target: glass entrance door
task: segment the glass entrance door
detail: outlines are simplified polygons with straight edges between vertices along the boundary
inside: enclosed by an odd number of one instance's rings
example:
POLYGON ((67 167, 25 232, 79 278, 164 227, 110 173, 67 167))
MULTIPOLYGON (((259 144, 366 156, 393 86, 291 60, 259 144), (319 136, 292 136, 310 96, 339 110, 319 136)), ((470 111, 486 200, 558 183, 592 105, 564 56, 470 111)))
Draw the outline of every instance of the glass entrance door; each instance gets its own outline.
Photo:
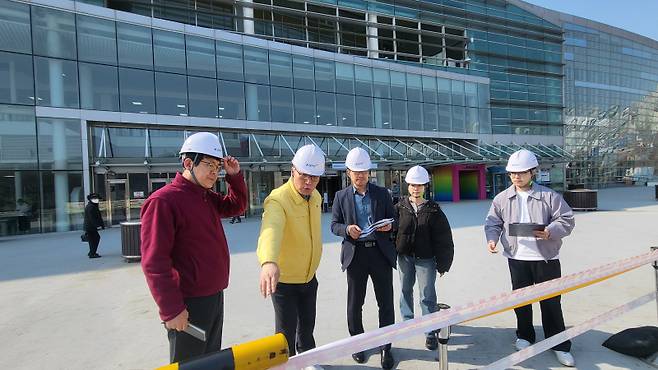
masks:
POLYGON ((106 194, 108 194, 108 201, 110 220, 110 225, 117 225, 128 219, 128 210, 129 212, 128 201, 127 184, 125 179, 113 179, 107 181, 107 189, 106 194))

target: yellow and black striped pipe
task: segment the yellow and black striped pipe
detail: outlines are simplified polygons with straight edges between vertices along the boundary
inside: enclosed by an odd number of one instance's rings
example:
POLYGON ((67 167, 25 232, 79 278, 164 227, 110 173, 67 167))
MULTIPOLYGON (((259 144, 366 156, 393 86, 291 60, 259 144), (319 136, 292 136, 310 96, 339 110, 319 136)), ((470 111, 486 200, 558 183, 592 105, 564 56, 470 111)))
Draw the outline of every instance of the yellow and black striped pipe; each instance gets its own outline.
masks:
POLYGON ((289 356, 288 349, 288 344, 283 334, 279 333, 274 335, 238 345, 193 359, 171 364, 166 366, 160 367, 155 370, 254 370, 267 369, 286 362, 289 356))

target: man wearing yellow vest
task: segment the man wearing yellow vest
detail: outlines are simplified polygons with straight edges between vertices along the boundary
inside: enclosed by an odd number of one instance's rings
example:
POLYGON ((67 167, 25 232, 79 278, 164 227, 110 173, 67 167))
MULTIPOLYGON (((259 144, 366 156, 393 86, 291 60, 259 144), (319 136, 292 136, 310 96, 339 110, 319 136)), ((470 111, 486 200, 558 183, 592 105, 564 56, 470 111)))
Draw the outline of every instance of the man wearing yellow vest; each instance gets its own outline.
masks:
POLYGON ((322 198, 316 188, 325 169, 325 156, 321 149, 314 145, 305 145, 297 151, 292 161, 291 177, 288 182, 273 190, 265 200, 257 252, 258 259, 261 265, 260 282, 260 291, 264 298, 271 295, 275 313, 275 332, 284 334, 288 342, 290 356, 315 348, 314 332, 318 283, 315 273, 319 265, 322 249, 321 224, 321 208, 322 198))

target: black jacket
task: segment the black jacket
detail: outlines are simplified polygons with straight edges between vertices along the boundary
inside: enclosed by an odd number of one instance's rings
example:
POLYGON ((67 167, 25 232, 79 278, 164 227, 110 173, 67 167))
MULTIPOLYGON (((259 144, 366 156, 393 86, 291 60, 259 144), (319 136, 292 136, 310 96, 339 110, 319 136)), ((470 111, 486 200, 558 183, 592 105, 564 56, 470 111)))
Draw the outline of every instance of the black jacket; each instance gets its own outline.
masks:
POLYGON ((104 222, 101 215, 98 205, 94 203, 90 202, 85 206, 84 221, 84 227, 83 225, 85 231, 95 231, 99 227, 104 228, 104 222))
MULTIPOLYGON (((332 209, 332 216, 331 229, 333 234, 343 238, 341 253, 341 266, 344 272, 352 261, 355 254, 356 245, 356 241, 349 236, 346 231, 347 226, 353 224, 357 224, 356 211, 354 200, 354 194, 353 185, 347 187, 337 192, 336 191, 332 209)), ((374 222, 387 218, 394 218, 394 208, 388 190, 369 182, 368 187, 368 191, 371 200, 372 218, 374 222)), ((374 232, 377 242, 377 246, 390 264, 392 268, 396 268, 396 255, 395 248, 392 241, 390 232, 374 232)), ((392 231, 394 231, 396 226, 392 224, 392 231)))
POLYGON ((395 206, 396 221, 398 219, 398 227, 395 241, 397 250, 399 254, 414 256, 420 258, 427 258, 436 257, 437 272, 442 273, 449 271, 453 260, 454 252, 454 247, 451 230, 448 220, 438 204, 430 199, 419 209, 417 217, 408 197, 404 197, 395 206))

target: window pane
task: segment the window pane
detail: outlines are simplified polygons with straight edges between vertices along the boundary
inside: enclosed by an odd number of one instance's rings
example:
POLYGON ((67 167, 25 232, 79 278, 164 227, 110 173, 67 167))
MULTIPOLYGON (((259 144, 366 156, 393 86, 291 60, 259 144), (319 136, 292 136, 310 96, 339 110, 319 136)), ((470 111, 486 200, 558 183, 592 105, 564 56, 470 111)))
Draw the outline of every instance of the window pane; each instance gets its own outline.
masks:
POLYGON ((423 112, 422 107, 422 103, 410 101, 407 103, 408 109, 408 116, 409 114, 408 123, 408 130, 423 130, 422 118, 423 112))
POLYGON ((24 107, 8 105, 0 105, 0 116, 3 118, 0 121, 0 138, 2 138, 2 145, 0 145, 0 169, 4 170, 21 169, 36 169, 37 165, 37 149, 36 136, 35 115, 33 107, 24 107))
POLYGON ((365 97, 357 96, 356 99, 357 112, 356 123, 357 127, 374 127, 373 110, 373 99, 370 97, 365 97))
POLYGON ((372 69, 368 67, 360 66, 356 65, 355 68, 355 78, 356 76, 355 85, 355 91, 357 95, 372 96, 372 69))
POLYGON ((186 78, 187 77, 175 74, 156 72, 155 75, 156 106, 158 114, 188 116, 187 101, 187 83, 186 78))
POLYGON ((465 82, 465 92, 466 106, 473 107, 477 107, 478 102, 477 89, 477 84, 475 83, 469 82, 465 82))
POLYGON ((382 99, 374 98, 374 119, 376 128, 392 128, 390 123, 391 119, 390 112, 390 100, 386 99, 382 99))
POLYGON ((316 90, 319 91, 334 92, 335 90, 334 81, 335 83, 335 77, 334 62, 328 61, 319 60, 315 60, 315 72, 316 90))
POLYGON ((468 107, 466 108, 465 125, 465 131, 469 133, 477 133, 479 132, 478 121, 478 109, 476 108, 472 108, 468 107))
POLYGON ((76 62, 57 59, 35 57, 35 63, 37 94, 37 105, 54 107, 79 108, 78 93, 78 79, 77 66, 76 62))
POLYGON ((173 130, 163 130, 149 129, 149 151, 152 158, 177 158, 181 144, 184 140, 183 131, 173 130))
POLYGON ((217 41, 216 44, 217 58, 218 78, 229 80, 244 81, 243 70, 243 55, 242 46, 230 43, 221 42, 217 41))
POLYGON ((354 95, 348 95, 336 94, 336 109, 338 121, 338 126, 355 126, 355 118, 354 95))
POLYGON ((294 94, 295 116, 295 123, 306 124, 315 124, 316 120, 315 105, 315 93, 311 91, 301 90, 295 90, 294 94))
POLYGON ((407 96, 409 100, 416 101, 422 101, 422 87, 421 76, 416 74, 412 74, 408 73, 406 77, 407 79, 407 96))
POLYGON ((56 170, 82 170, 82 159, 81 128, 79 120, 47 118, 41 118, 37 119, 38 131, 39 165, 41 169, 56 170))
POLYGON ((187 65, 188 74, 215 78, 216 75, 215 54, 215 46, 213 40, 194 36, 186 35, 187 65))
POLYGON ((287 54, 270 51, 269 55, 270 67, 270 80, 272 85, 291 87, 293 86, 292 69, 292 59, 290 54, 287 54))
POLYGON ((394 129, 400 129, 407 130, 407 115, 406 102, 399 100, 393 100, 391 103, 392 123, 391 127, 394 129))
POLYGON ((334 94, 318 92, 316 95, 317 97, 317 117, 316 115, 318 125, 325 125, 329 126, 336 125, 336 119, 335 96, 334 94))
POLYGON ((391 83, 391 94, 394 99, 398 99, 405 100, 407 99, 406 90, 406 83, 405 74, 401 72, 394 71, 390 71, 391 83))
POLYGON ((288 88, 275 87, 271 87, 271 105, 272 122, 278 122, 293 123, 293 90, 288 88))
POLYGON ((32 26, 34 49, 34 54, 53 57, 71 59, 76 59, 75 21, 74 14, 36 6, 32 8, 32 26))
POLYGON ((485 84, 478 84, 478 104, 480 108, 488 107, 489 105, 490 94, 489 91, 489 85, 485 84))
POLYGON ((465 132, 465 111, 464 107, 460 106, 452 106, 453 117, 452 118, 452 131, 457 132, 465 132))
POLYGON ((438 95, 439 103, 442 104, 452 104, 451 97, 451 85, 450 80, 441 78, 438 78, 438 95))
POLYGON ((437 91, 437 85, 436 78, 432 76, 422 76, 423 92, 423 101, 426 103, 437 103, 438 96, 437 91))
POLYGON ((29 5, 3 0, 0 7, 0 27, 3 31, 0 34, 0 50, 29 53, 32 51, 31 42, 30 11, 29 5))
POLYGON ((107 130, 108 150, 108 156, 115 158, 125 158, 144 157, 146 145, 145 134, 145 129, 141 128, 119 128, 109 127, 107 130))
POLYGON ((492 133, 491 122, 490 111, 487 109, 479 109, 479 129, 480 133, 486 133, 490 134, 492 133))
POLYGON ((382 98, 390 98, 390 78, 388 70, 374 69, 374 96, 382 98))
POLYGON ((244 120, 246 116, 245 111, 244 83, 240 82, 218 80, 219 106, 219 118, 232 119, 239 119, 244 120))
POLYGON ((36 171, 0 171, 0 212, 6 215, 4 219, 4 224, 0 231, 0 236, 5 236, 18 234, 35 233, 40 232, 41 214, 39 210, 41 207, 41 199, 40 172, 36 171))
POLYGON ((245 81, 249 82, 265 84, 269 84, 269 73, 268 50, 250 47, 244 47, 244 57, 245 81))
POLYGON ((218 117, 217 84, 216 80, 212 79, 188 76, 189 112, 189 116, 216 118, 218 117))
POLYGON ((113 21, 87 16, 77 15, 78 57, 80 61, 94 62, 98 63, 116 65, 117 61, 116 30, 115 24, 113 21))
POLYGON ((312 90, 315 88, 314 83, 314 72, 313 59, 307 57, 297 56, 293 56, 293 68, 294 84, 295 88, 312 90))
POLYGON ((437 105, 429 103, 423 103, 423 130, 428 131, 438 131, 438 114, 437 105))
POLYGON ((35 104, 32 56, 10 53, 0 52, 0 81, 4 81, 0 85, 0 103, 22 104, 31 105, 35 104))
POLYGON ((269 86, 263 85, 245 84, 246 108, 248 120, 261 121, 270 121, 270 91, 269 86))
POLYGON ((153 30, 154 57, 155 61, 155 69, 159 71, 170 72, 184 74, 186 73, 185 44, 184 35, 179 33, 157 30, 153 30))
POLYGON ((119 68, 120 94, 120 106, 122 112, 143 113, 155 113, 154 79, 153 72, 126 68, 119 68))
POLYGON ((465 105, 464 86, 464 81, 452 80, 451 80, 452 102, 453 105, 458 105, 463 106, 465 105))
POLYGON ((450 105, 444 105, 440 104, 439 107, 439 131, 448 132, 452 131, 452 111, 450 105))
POLYGON ((149 28, 121 23, 117 23, 118 54, 120 66, 143 68, 152 69, 153 65, 153 56, 151 34, 151 29, 149 28))
POLYGON ((354 66, 349 64, 340 63, 336 63, 336 91, 340 93, 350 94, 354 94, 354 66))
POLYGON ((41 183, 43 191, 43 200, 42 207, 43 211, 41 216, 42 232, 61 231, 68 231, 82 228, 82 223, 83 219, 80 214, 83 210, 84 199, 82 199, 82 173, 78 171, 74 172, 64 171, 42 171, 40 174, 41 183), (76 198, 71 197, 74 194, 79 194, 76 198))
POLYGON ((82 109, 91 109, 113 111, 119 111, 118 71, 117 67, 94 64, 83 63, 79 63, 80 83, 80 97, 82 109))

